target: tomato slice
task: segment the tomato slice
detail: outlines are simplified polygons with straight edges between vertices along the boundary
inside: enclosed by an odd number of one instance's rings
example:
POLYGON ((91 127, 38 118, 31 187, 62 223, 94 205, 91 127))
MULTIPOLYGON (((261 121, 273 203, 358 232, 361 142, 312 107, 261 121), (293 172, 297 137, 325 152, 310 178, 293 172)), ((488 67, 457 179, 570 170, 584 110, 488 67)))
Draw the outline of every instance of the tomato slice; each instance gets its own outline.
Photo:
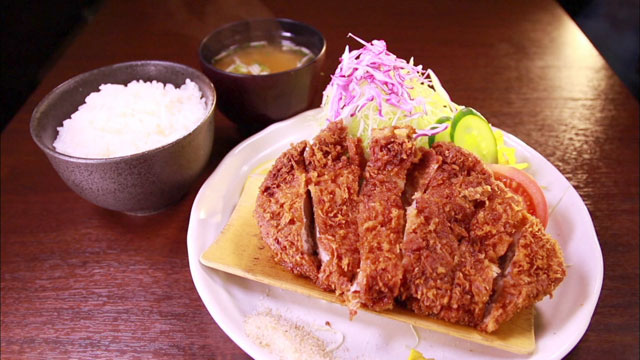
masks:
POLYGON ((493 164, 487 164, 489 168, 494 174, 494 178, 502 183, 513 192, 521 196, 525 203, 528 212, 539 219, 546 229, 548 221, 548 207, 546 199, 542 190, 533 177, 527 173, 514 167, 505 165, 493 164))

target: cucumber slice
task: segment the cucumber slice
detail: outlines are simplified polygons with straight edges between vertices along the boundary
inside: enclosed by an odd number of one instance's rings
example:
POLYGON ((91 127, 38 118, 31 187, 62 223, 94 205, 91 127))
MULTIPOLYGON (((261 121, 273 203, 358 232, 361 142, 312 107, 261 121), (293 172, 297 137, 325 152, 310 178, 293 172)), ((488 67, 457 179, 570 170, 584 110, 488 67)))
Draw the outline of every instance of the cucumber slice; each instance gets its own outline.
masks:
POLYGON ((452 118, 449 116, 442 116, 436 120, 436 124, 448 123, 451 125, 446 130, 433 136, 429 136, 428 145, 431 148, 435 142, 451 142, 451 126, 452 118))
POLYGON ((486 119, 479 113, 473 109, 468 107, 462 109, 456 113, 452 122, 451 129, 451 140, 457 145, 470 151, 487 163, 497 163, 498 159, 497 148, 497 143, 492 128, 486 119))

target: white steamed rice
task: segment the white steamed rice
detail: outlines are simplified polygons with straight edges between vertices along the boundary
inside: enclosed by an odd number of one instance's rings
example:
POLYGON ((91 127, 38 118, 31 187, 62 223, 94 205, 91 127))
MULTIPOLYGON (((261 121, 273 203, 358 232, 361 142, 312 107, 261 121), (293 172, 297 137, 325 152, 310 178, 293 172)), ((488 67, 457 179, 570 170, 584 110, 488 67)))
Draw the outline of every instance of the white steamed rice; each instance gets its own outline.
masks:
POLYGON ((207 109, 205 100, 196 84, 188 79, 180 88, 158 82, 133 81, 126 85, 112 84, 104 84, 99 87, 99 91, 91 93, 77 111, 58 128, 59 133, 53 145, 58 152, 73 156, 87 158, 108 158, 129 155, 160 147, 186 135, 198 126, 206 114, 207 109))

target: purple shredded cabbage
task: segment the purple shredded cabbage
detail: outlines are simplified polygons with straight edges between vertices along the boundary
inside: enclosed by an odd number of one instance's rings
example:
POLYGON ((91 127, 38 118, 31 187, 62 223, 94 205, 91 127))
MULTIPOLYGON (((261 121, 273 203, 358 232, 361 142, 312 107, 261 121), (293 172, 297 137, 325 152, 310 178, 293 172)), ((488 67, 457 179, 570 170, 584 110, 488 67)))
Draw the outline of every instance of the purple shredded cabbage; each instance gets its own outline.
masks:
POLYGON ((440 124, 434 124, 428 127, 427 129, 417 130, 415 135, 414 138, 415 139, 426 136, 431 136, 436 135, 448 129, 450 125, 449 123, 444 123, 440 124))
POLYGON ((413 99, 409 93, 410 88, 406 83, 413 80, 425 81, 426 74, 420 66, 414 66, 399 58, 387 51, 385 42, 381 40, 374 40, 369 43, 349 33, 349 35, 364 45, 361 49, 350 52, 347 46, 334 75, 333 74, 325 92, 325 97, 331 94, 328 106, 328 121, 335 121, 355 116, 361 110, 371 102, 375 102, 379 108, 378 115, 383 118, 382 107, 384 103, 403 110, 410 116, 420 114, 413 114, 414 109, 422 107, 426 113, 424 98, 413 99))

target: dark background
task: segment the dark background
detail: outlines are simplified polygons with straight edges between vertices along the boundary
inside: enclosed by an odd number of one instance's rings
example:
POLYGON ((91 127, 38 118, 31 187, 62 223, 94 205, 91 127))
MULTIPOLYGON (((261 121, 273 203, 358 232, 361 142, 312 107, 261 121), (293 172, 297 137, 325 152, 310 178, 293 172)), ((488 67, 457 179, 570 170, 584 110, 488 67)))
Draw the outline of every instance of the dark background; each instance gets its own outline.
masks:
MULTIPOLYGON (((3 5, 0 11, 0 22, 2 29, 0 75, 0 130, 4 128, 24 103, 46 73, 73 38, 92 18, 101 5, 102 0, 63 0, 43 1, 29 0, 19 1, 1 0, 3 5)), ((634 95, 639 98, 639 75, 640 71, 639 44, 639 26, 640 0, 558 0, 634 95)))

